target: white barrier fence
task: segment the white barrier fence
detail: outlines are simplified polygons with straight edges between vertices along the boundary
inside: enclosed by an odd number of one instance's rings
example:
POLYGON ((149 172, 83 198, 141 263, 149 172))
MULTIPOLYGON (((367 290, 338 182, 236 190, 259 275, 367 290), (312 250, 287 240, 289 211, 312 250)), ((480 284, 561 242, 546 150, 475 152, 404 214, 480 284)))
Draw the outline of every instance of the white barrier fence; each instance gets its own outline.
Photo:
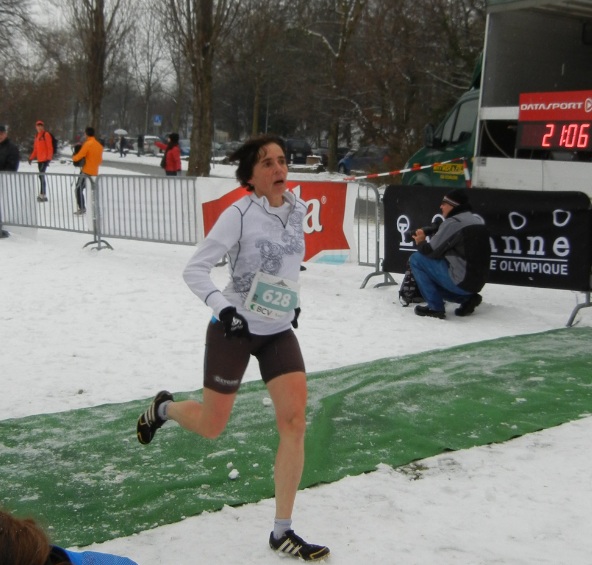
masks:
MULTIPOLYGON (((94 237, 88 244, 96 244, 98 248, 110 247, 107 238, 120 238, 177 244, 194 245, 203 239, 223 209, 246 193, 233 179, 223 178, 101 175, 95 179, 86 178, 86 215, 77 215, 76 185, 80 178, 78 174, 45 174, 48 202, 38 202, 39 173, 0 173, 0 224, 90 233, 94 237)), ((307 253, 305 260, 334 263, 352 261, 375 268, 362 286, 373 276, 384 276, 384 284, 395 284, 390 275, 381 270, 381 243, 384 231, 381 195, 375 185, 328 181, 289 181, 288 186, 309 205, 304 224, 307 253)))

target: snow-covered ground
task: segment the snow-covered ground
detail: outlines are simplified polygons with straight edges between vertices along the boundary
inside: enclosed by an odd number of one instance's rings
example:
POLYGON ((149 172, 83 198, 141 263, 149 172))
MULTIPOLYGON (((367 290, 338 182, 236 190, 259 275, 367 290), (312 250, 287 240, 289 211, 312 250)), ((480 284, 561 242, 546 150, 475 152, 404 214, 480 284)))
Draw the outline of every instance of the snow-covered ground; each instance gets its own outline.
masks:
MULTIPOLYGON (((180 275, 193 250, 189 247, 112 239, 113 251, 84 248, 88 235, 43 230, 35 232, 10 228, 11 238, 0 240, 0 364, 4 394, 0 395, 0 419, 5 419, 149 397, 162 388, 183 391, 200 388, 204 333, 210 312, 186 287, 180 275)), ((374 472, 302 491, 297 499, 293 528, 306 539, 328 545, 333 552, 327 562, 337 565, 358 565, 363 562, 406 565, 546 564, 587 565, 592 562, 592 539, 588 535, 592 490, 591 415, 582 419, 501 444, 440 455, 402 470, 381 466, 374 472)), ((395 287, 359 288, 370 269, 351 264, 337 265, 309 264, 302 274, 302 312, 299 336, 309 372, 506 336, 533 333, 563 327, 581 294, 564 291, 489 285, 483 290, 484 302, 470 318, 456 318, 450 309, 447 321, 420 318, 399 305, 395 287)), ((273 521, 273 499, 258 503, 207 513, 133 536, 102 543, 92 549, 127 555, 141 565, 272 564, 280 559, 266 545, 273 521)), ((119 155, 106 153, 102 173, 121 174, 108 163, 119 155)), ((592 325, 592 308, 578 315, 579 324, 592 325)), ((235 168, 216 164, 214 174, 232 176, 235 168)), ((72 165, 53 163, 50 172, 71 172, 72 165)), ((259 379, 256 364, 250 365, 245 380, 259 379)), ((158 164, 157 158, 129 156, 125 158, 158 164)), ((213 274, 221 283, 227 276, 222 266, 213 274)), ((21 171, 37 170, 25 162, 21 171)))

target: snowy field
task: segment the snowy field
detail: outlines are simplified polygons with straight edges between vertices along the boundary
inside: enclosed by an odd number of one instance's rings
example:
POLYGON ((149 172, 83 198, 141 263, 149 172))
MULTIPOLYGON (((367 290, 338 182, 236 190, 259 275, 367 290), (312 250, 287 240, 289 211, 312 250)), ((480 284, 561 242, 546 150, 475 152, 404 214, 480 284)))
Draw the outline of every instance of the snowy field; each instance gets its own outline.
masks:
MULTIPOLYGON (((149 397, 162 388, 180 392, 200 388, 204 335, 210 312, 186 287, 180 274, 193 251, 191 247, 111 239, 114 251, 83 248, 89 235, 40 230, 11 229, 11 238, 0 240, 0 363, 4 393, 0 398, 1 420, 149 397)), ((300 492, 296 502, 294 529, 307 540, 328 545, 332 551, 328 564, 355 565, 366 562, 386 564, 490 565, 589 565, 592 561, 592 540, 588 534, 592 496, 591 408, 580 420, 501 444, 440 455, 401 470, 380 466, 375 472, 300 492)), ((563 327, 581 294, 565 291, 489 285, 483 290, 484 301, 472 317, 456 318, 450 305, 446 321, 420 318, 399 305, 395 287, 359 288, 371 268, 352 265, 309 264, 302 274, 302 315, 298 333, 309 373, 387 357, 394 357, 506 336, 534 333, 563 327)), ((273 522, 273 499, 207 514, 92 547, 96 550, 126 555, 143 565, 244 564, 271 565, 280 559, 266 545, 273 522)), ((592 308, 577 315, 580 325, 592 326, 592 308)), ((212 174, 231 177, 235 168, 217 164, 212 174)), ((119 155, 107 153, 102 173, 121 174, 107 164, 119 155)), ((49 172, 71 172, 71 164, 53 164, 49 172)), ((250 364, 245 381, 259 379, 256 365, 250 364)), ((221 285, 227 276, 222 266, 213 273, 221 285)), ((125 159, 146 160, 158 165, 156 158, 129 156, 125 159)), ((21 171, 37 170, 25 162, 21 171)))

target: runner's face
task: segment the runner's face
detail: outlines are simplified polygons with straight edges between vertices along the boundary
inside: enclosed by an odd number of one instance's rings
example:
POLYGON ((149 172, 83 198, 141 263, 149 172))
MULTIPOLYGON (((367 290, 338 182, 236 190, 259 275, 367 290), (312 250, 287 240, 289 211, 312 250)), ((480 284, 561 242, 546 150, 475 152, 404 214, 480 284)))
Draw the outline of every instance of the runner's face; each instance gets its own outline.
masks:
POLYGON ((271 143, 262 147, 259 154, 259 159, 253 169, 253 173, 249 182, 254 186, 255 192, 258 197, 266 196, 272 206, 280 206, 283 202, 283 194, 286 189, 286 181, 288 169, 284 153, 280 146, 274 143, 271 143))

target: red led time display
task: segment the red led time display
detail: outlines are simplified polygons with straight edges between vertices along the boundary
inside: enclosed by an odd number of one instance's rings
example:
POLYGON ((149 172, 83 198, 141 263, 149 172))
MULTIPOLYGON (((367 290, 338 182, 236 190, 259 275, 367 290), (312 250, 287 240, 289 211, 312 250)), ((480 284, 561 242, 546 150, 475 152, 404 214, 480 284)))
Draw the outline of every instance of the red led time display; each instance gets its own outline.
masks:
POLYGON ((561 151, 592 151, 592 91, 569 91, 567 92, 533 93, 524 93, 520 95, 520 99, 517 144, 519 148, 561 151))
POLYGON ((527 122, 519 124, 518 135, 518 148, 555 150, 558 151, 565 150, 572 151, 576 150, 587 151, 592 149, 592 122, 527 122))

